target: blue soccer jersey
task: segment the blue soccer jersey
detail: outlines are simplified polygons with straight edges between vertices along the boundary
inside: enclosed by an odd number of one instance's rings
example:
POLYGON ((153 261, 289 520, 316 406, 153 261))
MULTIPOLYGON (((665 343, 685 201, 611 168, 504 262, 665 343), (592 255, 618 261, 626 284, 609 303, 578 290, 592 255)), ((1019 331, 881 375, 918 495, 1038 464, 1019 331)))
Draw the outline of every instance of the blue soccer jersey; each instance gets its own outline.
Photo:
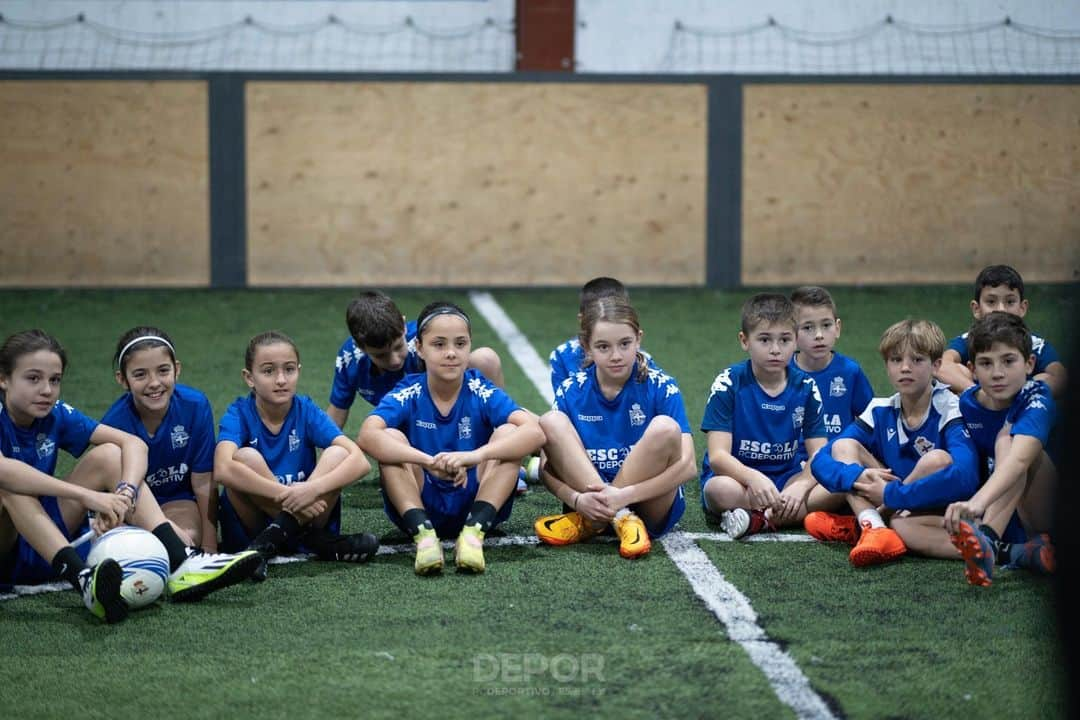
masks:
POLYGON ((277 434, 270 432, 259 417, 255 398, 252 394, 237 399, 230 405, 220 423, 218 441, 231 441, 239 447, 250 447, 258 451, 281 484, 288 485, 306 480, 316 466, 316 450, 329 447, 342 432, 324 411, 307 396, 296 395, 284 422, 277 434))
POLYGON ((1054 424, 1056 408, 1049 388, 1043 381, 1027 381, 1010 406, 1003 410, 989 409, 980 404, 977 399, 978 385, 970 387, 960 395, 959 406, 965 424, 982 458, 986 459, 988 469, 992 470, 996 439, 1005 423, 1010 423, 1009 435, 1025 435, 1035 437, 1045 448, 1054 424))
POLYGON ((423 371, 423 365, 415 346, 416 330, 416 322, 409 322, 406 326, 406 338, 408 350, 404 365, 400 370, 392 372, 384 372, 375 367, 369 356, 357 347, 355 341, 350 337, 342 345, 335 359, 335 369, 329 403, 337 408, 350 409, 356 396, 360 395, 372 405, 378 405, 386 394, 396 386, 406 375, 423 371))
MULTIPOLYGON (((0 403, 0 454, 7 458, 21 461, 48 475, 54 475, 58 459, 58 450, 63 450, 75 457, 81 456, 89 446, 91 437, 99 423, 64 402, 57 402, 46 417, 37 419, 28 427, 20 427, 14 423, 4 407, 0 403)), ((50 564, 51 558, 43 558, 20 536, 17 544, 11 575, 11 581, 29 583, 46 581, 55 575, 50 564)), ((57 497, 40 495, 39 501, 53 522, 70 541, 88 529, 88 521, 84 520, 77 528, 68 529, 65 525, 57 497)), ((80 555, 85 558, 89 545, 80 547, 80 555)))
MULTIPOLYGON (((951 465, 909 484, 898 481, 887 483, 884 493, 885 504, 896 511, 945 507, 950 502, 969 499, 978 488, 978 466, 976 449, 961 417, 958 399, 944 384, 935 383, 927 416, 918 428, 908 428, 903 419, 900 394, 874 399, 859 417, 834 440, 842 438, 854 439, 864 447, 885 467, 901 479, 907 477, 925 454, 936 449, 948 452, 952 459, 951 465)), ((849 464, 834 459, 831 454, 832 442, 812 460, 811 469, 816 481, 832 492, 850 492, 865 467, 856 463, 849 464)))
POLYGON ((677 422, 683 433, 691 432, 681 393, 675 379, 660 370, 650 367, 646 379, 640 383, 636 379, 638 367, 635 361, 630 377, 616 397, 610 400, 604 397, 599 387, 594 364, 578 371, 563 381, 556 393, 553 407, 567 415, 581 439, 589 458, 603 480, 609 483, 613 481, 630 451, 641 438, 652 419, 660 415, 669 416, 677 422))
POLYGON ((191 474, 212 472, 215 441, 215 429, 213 413, 209 400, 200 390, 177 383, 164 418, 153 436, 149 435, 136 409, 130 392, 119 397, 102 418, 102 423, 135 435, 148 445, 148 467, 145 481, 160 504, 176 500, 195 500, 191 480, 191 474))
MULTIPOLYGON (((732 433, 732 455, 742 463, 765 474, 781 489, 790 477, 801 469, 798 452, 805 439, 826 437, 821 398, 816 384, 810 376, 796 367, 788 367, 786 386, 775 398, 765 392, 755 378, 749 360, 725 369, 713 382, 701 426, 703 432, 718 431, 732 433)), ((707 450, 702 463, 701 487, 714 475, 707 450)))
MULTIPOLYGON (((803 371, 815 381, 821 395, 823 420, 828 437, 836 436, 853 421, 863 411, 874 396, 871 383, 856 361, 834 351, 832 360, 824 369, 815 372, 803 371)), ((800 463, 805 462, 808 457, 804 443, 799 446, 798 459, 800 463)), ((790 366, 799 369, 794 356, 790 366)))
MULTIPOLYGON (((1032 351, 1036 359, 1033 374, 1043 373, 1049 365, 1055 362, 1060 362, 1060 358, 1057 352, 1050 343, 1043 338, 1031 333, 1032 351)), ((961 363, 967 364, 970 360, 968 344, 968 331, 950 340, 947 348, 955 351, 959 354, 961 363)))
MULTIPOLYGON (((571 376, 583 370, 585 358, 585 352, 577 338, 571 338, 557 347, 549 354, 549 364, 551 371, 551 384, 553 392, 557 392, 565 380, 571 376)), ((641 354, 645 357, 650 369, 660 370, 649 353, 641 349, 641 354)))

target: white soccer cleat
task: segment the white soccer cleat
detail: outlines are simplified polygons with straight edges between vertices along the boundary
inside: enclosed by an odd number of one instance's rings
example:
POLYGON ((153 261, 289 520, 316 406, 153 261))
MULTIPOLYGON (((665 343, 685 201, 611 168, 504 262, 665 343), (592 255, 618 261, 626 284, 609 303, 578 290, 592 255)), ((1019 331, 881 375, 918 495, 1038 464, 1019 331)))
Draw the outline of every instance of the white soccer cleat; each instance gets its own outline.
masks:
POLYGON ((720 523, 721 529, 733 539, 737 539, 745 535, 750 525, 750 514, 747 510, 740 508, 736 508, 721 513, 720 523))

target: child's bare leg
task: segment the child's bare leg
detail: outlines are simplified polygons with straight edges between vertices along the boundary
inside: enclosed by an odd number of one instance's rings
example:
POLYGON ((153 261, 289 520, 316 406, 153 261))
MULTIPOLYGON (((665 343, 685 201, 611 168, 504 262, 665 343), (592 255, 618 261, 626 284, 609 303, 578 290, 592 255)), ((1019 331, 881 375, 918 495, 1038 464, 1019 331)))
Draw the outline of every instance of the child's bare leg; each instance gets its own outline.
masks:
MULTIPOLYGON (((517 486, 518 473, 520 465, 520 458, 511 461, 497 460, 490 460, 477 467, 477 477, 479 486, 475 501, 489 503, 497 510, 501 508, 517 486)), ((489 442, 493 442, 516 430, 514 426, 508 423, 495 429, 489 442)))
POLYGON ((946 468, 952 465, 952 457, 948 452, 939 449, 935 449, 922 456, 908 476, 902 479, 903 484, 910 484, 914 482, 946 468))
POLYGON ((0 498, 7 516, 0 516, 0 548, 6 549, 12 546, 18 533, 44 558, 51 561, 59 551, 70 543, 57 527, 37 498, 13 493, 0 493, 0 498))
POLYGON ((749 494, 744 486, 733 478, 728 476, 715 475, 707 480, 702 490, 706 507, 711 513, 719 515, 725 511, 736 508, 750 509, 751 505, 749 494))
POLYGON ((946 559, 960 559, 960 554, 952 543, 948 534, 945 530, 941 516, 931 515, 910 515, 905 517, 894 516, 889 524, 901 537, 909 550, 920 555, 928 557, 946 559))
POLYGON ((582 442, 568 417, 560 411, 555 410, 545 413, 540 419, 540 424, 545 433, 547 440, 543 449, 546 459, 545 465, 551 468, 550 472, 565 484, 579 492, 585 492, 588 485, 602 482, 597 470, 590 460, 582 442))
POLYGON ((202 537, 202 519, 197 504, 191 500, 175 500, 165 504, 161 509, 166 518, 173 526, 178 535, 189 545, 199 545, 193 539, 202 537))
MULTIPOLYGON (((641 438, 628 455, 612 483, 616 487, 628 487, 657 476, 679 461, 682 455, 682 430, 672 418, 660 415, 652 419, 641 438)), ((675 499, 677 488, 656 497, 639 503, 634 510, 648 524, 659 523, 666 517, 675 499)))
POLYGON ((1058 477, 1056 469, 1052 461, 1044 450, 1029 469, 1026 486, 1017 508, 1025 528, 1030 535, 1049 532, 1053 524, 1058 488, 1058 477))
POLYGON ((500 388, 505 388, 505 380, 499 355, 491 347, 480 347, 472 350, 469 359, 469 367, 480 371, 487 379, 500 388))

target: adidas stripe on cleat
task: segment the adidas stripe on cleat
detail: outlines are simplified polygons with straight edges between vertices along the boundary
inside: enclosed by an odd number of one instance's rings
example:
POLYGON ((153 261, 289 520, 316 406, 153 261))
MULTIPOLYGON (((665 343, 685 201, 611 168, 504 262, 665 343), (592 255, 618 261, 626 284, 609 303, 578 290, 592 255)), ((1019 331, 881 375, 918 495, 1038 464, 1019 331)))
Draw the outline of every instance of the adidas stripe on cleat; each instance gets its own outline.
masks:
POLYGON ((995 554, 994 546, 988 538, 967 521, 960 521, 958 533, 950 535, 951 542, 958 550, 965 563, 965 575, 969 584, 986 587, 991 585, 995 554))
POLYGON ((115 560, 108 558, 95 565, 80 572, 79 579, 84 603, 93 615, 111 624, 122 621, 127 617, 129 609, 121 594, 121 585, 123 578, 123 569, 115 560))
POLYGON ((188 548, 188 557, 171 575, 168 582, 170 597, 174 602, 191 602, 200 600, 210 593, 248 579, 257 571, 264 558, 258 553, 252 550, 246 550, 236 554, 207 553, 195 548, 188 548))
POLYGON ((651 550, 651 542, 646 528, 640 517, 631 512, 620 518, 616 518, 613 525, 620 542, 619 553, 625 558, 631 559, 643 556, 651 550))

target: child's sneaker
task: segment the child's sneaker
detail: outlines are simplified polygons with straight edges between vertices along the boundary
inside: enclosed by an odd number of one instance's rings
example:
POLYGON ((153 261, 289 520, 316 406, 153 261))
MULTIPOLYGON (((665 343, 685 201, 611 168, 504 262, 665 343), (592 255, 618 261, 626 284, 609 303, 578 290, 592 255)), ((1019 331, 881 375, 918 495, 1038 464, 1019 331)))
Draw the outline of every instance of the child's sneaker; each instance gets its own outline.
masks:
POLYGON ((1044 533, 1036 536, 1024 543, 1013 545, 1010 556, 1009 567, 1018 567, 1027 569, 1037 573, 1046 575, 1053 574, 1056 569, 1056 561, 1054 547, 1048 535, 1044 533))
POLYGON ((820 511, 816 511, 807 514, 804 520, 804 527, 809 534, 816 539, 823 542, 841 542, 853 546, 857 543, 859 536, 859 528, 856 519, 853 515, 843 515, 820 511))
POLYGON ((534 529, 539 539, 544 543, 558 546, 572 544, 586 540, 598 534, 604 528, 594 526, 579 513, 574 511, 569 513, 540 517, 534 522, 534 529))
POLYGON ((416 553, 414 565, 415 574, 422 575, 436 574, 441 572, 444 562, 442 546, 434 529, 422 527, 413 539, 416 545, 416 553))
POLYGON ((200 600, 208 594, 215 591, 249 579, 256 572, 263 561, 262 557, 257 551, 247 550, 235 554, 217 553, 208 553, 196 548, 189 547, 187 559, 171 574, 168 583, 171 600, 175 602, 190 602, 200 600))
POLYGON ((479 525, 464 526, 455 544, 455 564, 458 569, 478 573, 483 573, 485 569, 485 561, 483 551, 483 544, 484 534, 479 525))
POLYGON ((857 542, 849 554, 850 563, 857 567, 863 567, 887 563, 904 555, 907 551, 906 545, 900 535, 894 530, 888 527, 874 528, 865 525, 857 542))
POLYGON ((82 570, 78 575, 84 603, 93 615, 104 620, 108 623, 116 623, 126 619, 128 612, 128 607, 121 595, 121 585, 123 577, 123 570, 115 560, 108 558, 92 567, 82 570))
POLYGON ((732 538, 736 539, 764 532, 772 532, 776 530, 775 526, 768 520, 764 512, 760 510, 748 510, 741 508, 735 508, 721 513, 720 520, 721 529, 732 538))
POLYGON ((647 554, 651 548, 651 541, 643 521, 635 513, 631 512, 620 518, 616 518, 613 525, 620 542, 619 552, 624 558, 633 559, 647 554))
POLYGON ((965 563, 965 574, 970 584, 987 587, 992 584, 992 577, 995 555, 994 547, 991 541, 981 532, 968 522, 961 520, 958 532, 950 536, 951 541, 960 553, 965 563))

